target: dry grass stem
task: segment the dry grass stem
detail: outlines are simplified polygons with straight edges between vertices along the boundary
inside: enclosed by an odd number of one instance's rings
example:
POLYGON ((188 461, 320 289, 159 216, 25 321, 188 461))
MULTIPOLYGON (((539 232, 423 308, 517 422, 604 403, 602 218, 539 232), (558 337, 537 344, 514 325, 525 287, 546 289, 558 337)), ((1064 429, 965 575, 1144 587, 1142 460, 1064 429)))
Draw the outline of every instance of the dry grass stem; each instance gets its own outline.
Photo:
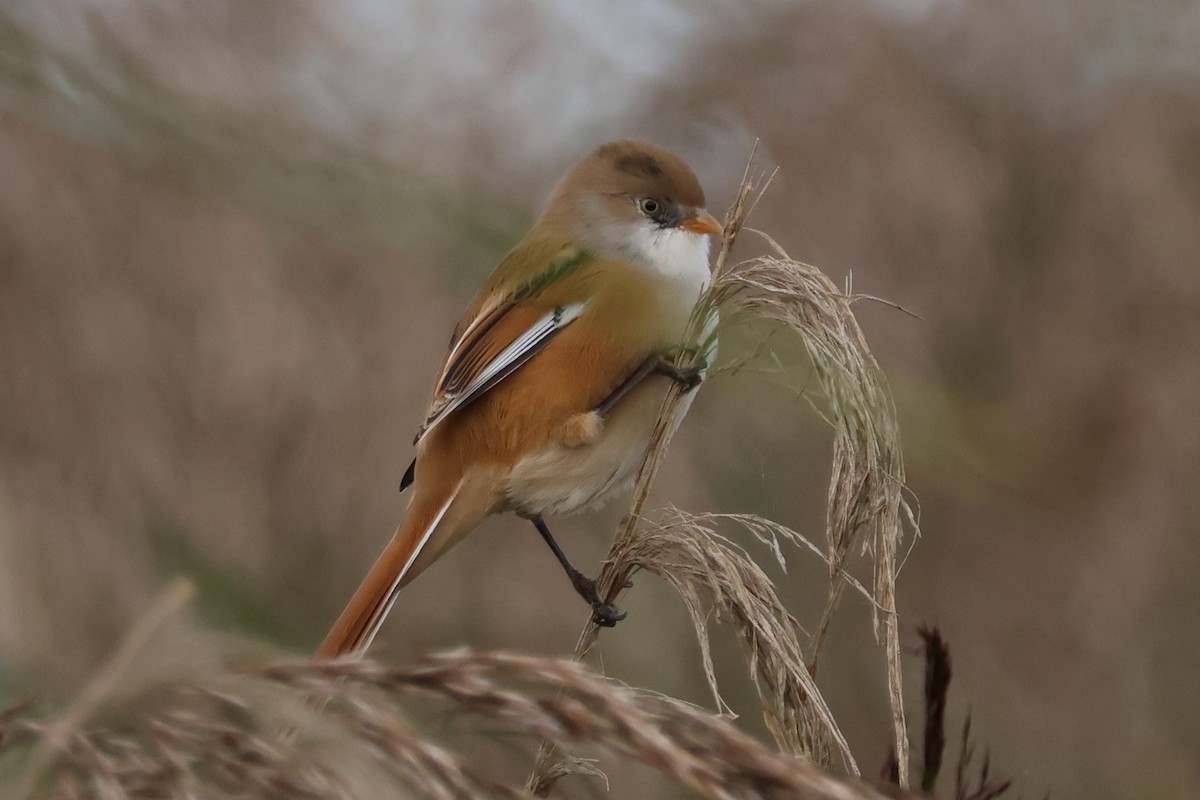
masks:
MULTIPOLYGON (((404 700, 417 693, 450 704, 455 709, 524 734, 541 736, 565 746, 595 746, 648 765, 707 798, 811 798, 875 800, 884 796, 863 784, 833 777, 806 760, 775 753, 736 729, 726 720, 670 698, 645 693, 600 676, 576 661, 460 651, 424 659, 411 668, 385 667, 369 661, 281 664, 216 675, 203 683, 158 688, 149 714, 128 716, 120 725, 77 729, 61 740, 57 758, 40 782, 36 797, 125 798, 255 797, 316 799, 405 794, 451 800, 528 797, 521 789, 480 779, 464 766, 462 758, 412 733, 404 722, 404 700), (281 714, 301 722, 295 737, 278 734, 281 714), (330 700, 318 714, 308 701, 313 696, 330 700)), ((22 710, 0 716, 0 756, 47 740, 51 729, 22 710)))
POLYGON ((925 720, 922 750, 923 754, 920 789, 928 794, 933 791, 942 765, 945 747, 945 719, 948 693, 952 672, 949 649, 938 628, 922 627, 919 631, 925 658, 924 705, 925 720))
POLYGON ((180 611, 194 595, 194 586, 186 579, 176 579, 165 588, 124 638, 111 658, 96 673, 59 718, 42 726, 38 746, 31 755, 21 783, 14 796, 15 800, 24 800, 32 794, 42 774, 55 758, 56 751, 68 748, 77 737, 76 731, 113 693, 134 659, 138 657, 166 620, 180 611))

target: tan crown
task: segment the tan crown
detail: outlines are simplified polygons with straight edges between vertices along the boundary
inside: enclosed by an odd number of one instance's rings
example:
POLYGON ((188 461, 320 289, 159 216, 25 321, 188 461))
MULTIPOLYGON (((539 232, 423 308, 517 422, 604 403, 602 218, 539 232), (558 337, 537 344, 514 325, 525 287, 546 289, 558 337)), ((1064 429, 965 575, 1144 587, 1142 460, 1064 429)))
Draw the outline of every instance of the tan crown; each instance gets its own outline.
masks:
POLYGON ((690 209, 703 209, 705 205, 704 193, 693 171, 681 158, 662 148, 646 142, 633 140, 619 140, 602 145, 575 164, 552 193, 544 218, 565 221, 594 206, 596 198, 607 198, 603 204, 616 216, 632 219, 639 215, 632 199, 653 198, 690 209))

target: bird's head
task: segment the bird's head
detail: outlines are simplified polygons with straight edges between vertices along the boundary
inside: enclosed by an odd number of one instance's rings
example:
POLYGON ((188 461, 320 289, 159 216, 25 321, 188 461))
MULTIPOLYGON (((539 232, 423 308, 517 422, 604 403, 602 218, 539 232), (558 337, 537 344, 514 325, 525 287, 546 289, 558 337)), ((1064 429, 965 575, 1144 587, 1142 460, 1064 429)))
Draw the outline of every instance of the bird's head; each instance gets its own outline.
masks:
POLYGON ((625 140, 603 144, 575 164, 553 192, 543 218, 563 228, 600 257, 630 261, 659 271, 676 271, 676 262, 707 257, 707 235, 721 232, 722 226, 705 208, 705 195, 694 173, 682 159, 667 150, 645 142, 625 140))

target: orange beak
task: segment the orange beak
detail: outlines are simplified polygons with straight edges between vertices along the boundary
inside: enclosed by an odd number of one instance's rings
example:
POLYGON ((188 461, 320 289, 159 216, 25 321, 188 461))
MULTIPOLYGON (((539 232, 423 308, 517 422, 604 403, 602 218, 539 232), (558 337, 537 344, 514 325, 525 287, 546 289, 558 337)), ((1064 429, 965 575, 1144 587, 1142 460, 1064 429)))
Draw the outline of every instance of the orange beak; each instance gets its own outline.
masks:
POLYGON ((680 227, 690 232, 698 234, 720 234, 723 230, 723 225, 704 209, 697 209, 680 223, 680 227))

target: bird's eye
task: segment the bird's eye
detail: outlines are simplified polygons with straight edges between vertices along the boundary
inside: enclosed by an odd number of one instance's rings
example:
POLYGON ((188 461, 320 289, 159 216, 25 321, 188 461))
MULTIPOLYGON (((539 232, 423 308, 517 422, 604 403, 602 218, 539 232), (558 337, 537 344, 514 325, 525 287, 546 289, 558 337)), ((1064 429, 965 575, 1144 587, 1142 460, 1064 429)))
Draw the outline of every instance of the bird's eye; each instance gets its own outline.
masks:
POLYGON ((638 203, 640 211, 646 216, 651 217, 658 213, 661 209, 661 203, 657 200, 653 198, 642 198, 638 203))

